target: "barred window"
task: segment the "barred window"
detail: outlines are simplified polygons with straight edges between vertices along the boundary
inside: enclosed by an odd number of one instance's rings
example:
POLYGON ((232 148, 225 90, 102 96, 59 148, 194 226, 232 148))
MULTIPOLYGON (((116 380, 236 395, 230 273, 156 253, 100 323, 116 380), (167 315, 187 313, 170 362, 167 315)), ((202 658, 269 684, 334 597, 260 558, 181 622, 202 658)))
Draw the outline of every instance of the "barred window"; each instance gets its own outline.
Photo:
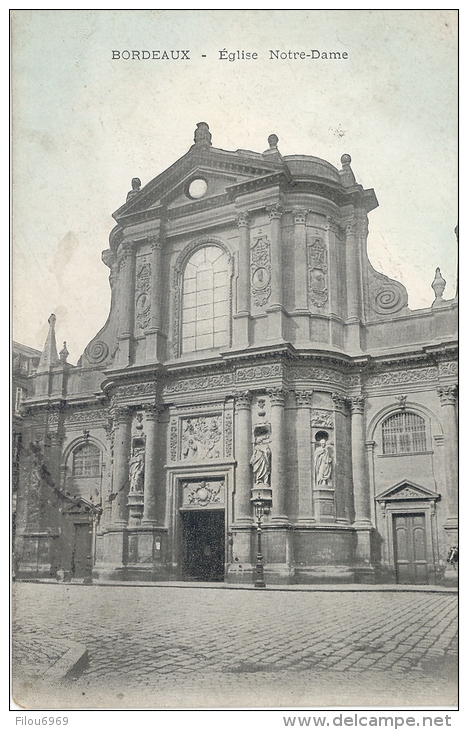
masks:
POLYGON ((14 408, 16 413, 20 412, 21 403, 22 403, 26 395, 26 393, 25 389, 21 387, 17 387, 15 391, 15 401, 14 408))
POLYGON ((90 443, 86 443, 77 447, 73 454, 73 476, 78 477, 100 477, 100 451, 98 447, 90 443))
POLYGON ((409 412, 402 412, 393 415, 386 419, 382 425, 382 442, 383 454, 400 454, 426 451, 426 431, 424 419, 419 415, 409 412))
POLYGON ((221 248, 211 245, 197 250, 190 258, 186 265, 183 278, 182 309, 182 352, 189 352, 206 349, 218 348, 229 344, 229 264, 227 255, 221 248))

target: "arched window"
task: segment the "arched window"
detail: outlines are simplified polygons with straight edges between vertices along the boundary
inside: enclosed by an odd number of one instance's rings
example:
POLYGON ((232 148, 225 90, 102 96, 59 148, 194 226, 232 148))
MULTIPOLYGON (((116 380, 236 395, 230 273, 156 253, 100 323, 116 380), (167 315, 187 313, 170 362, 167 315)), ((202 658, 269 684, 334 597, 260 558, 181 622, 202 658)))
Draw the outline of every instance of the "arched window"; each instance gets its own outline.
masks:
POLYGON ((401 454, 426 451, 426 433, 425 420, 417 414, 405 411, 392 415, 385 420, 382 425, 382 446, 383 454, 401 454))
POLYGON ((100 477, 100 472, 101 456, 99 448, 93 444, 88 442, 78 446, 73 453, 73 464, 72 469, 74 477, 100 477))
POLYGON ((191 352, 199 350, 218 348, 229 344, 229 263, 227 254, 220 248, 214 245, 208 245, 196 251, 189 259, 186 265, 183 277, 182 302, 182 352, 191 352))

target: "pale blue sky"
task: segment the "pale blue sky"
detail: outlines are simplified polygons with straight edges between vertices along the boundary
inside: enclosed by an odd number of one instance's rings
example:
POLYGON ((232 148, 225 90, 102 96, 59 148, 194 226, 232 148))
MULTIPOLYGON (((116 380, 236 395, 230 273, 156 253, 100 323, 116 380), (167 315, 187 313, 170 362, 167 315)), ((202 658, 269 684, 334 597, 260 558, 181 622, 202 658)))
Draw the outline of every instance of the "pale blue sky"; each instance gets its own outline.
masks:
POLYGON ((430 306, 434 295, 430 287, 437 265, 447 281, 446 298, 454 295, 456 274, 457 164, 457 13, 449 10, 380 11, 236 10, 129 10, 26 10, 13 12, 14 227, 14 339, 40 349, 46 336, 48 315, 56 312, 58 341, 67 340, 72 363, 107 319, 109 303, 108 270, 99 259, 114 223, 110 214, 123 203, 135 175, 145 184, 188 151, 197 121, 208 121, 217 148, 265 150, 269 133, 277 133, 282 154, 306 154, 322 157, 339 167, 341 154, 349 152, 358 183, 374 188, 381 207, 370 214, 369 254, 374 267, 406 284, 411 308, 430 306), (111 50, 190 49, 191 60, 175 62, 111 60, 111 50), (348 51, 348 61, 269 60, 269 50, 313 50, 348 51), (257 61, 219 61, 221 49, 257 51, 257 61))

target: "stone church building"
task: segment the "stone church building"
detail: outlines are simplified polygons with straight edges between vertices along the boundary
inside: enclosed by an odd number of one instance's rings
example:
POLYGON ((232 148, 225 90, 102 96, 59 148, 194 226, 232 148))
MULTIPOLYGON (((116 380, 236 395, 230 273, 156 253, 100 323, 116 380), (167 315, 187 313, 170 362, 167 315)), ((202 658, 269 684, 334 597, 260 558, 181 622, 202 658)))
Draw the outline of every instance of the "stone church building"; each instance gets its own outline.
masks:
POLYGON ((108 320, 87 346, 76 367, 68 363, 66 346, 57 353, 54 314, 49 318, 49 333, 23 407, 14 559, 17 576, 68 579, 223 581, 253 583, 258 542, 250 493, 253 487, 271 489, 272 501, 263 518, 262 540, 267 584, 359 582, 446 583, 456 579, 456 569, 446 561, 450 549, 457 545, 457 299, 443 299, 445 282, 438 268, 432 286, 435 298, 431 307, 411 311, 404 286, 373 269, 367 254, 368 216, 379 205, 375 193, 356 182, 349 154, 341 157, 341 170, 322 159, 303 155, 281 156, 276 135, 271 135, 264 153, 215 149, 207 123, 199 123, 189 152, 145 186, 135 177, 125 203, 113 214, 116 223, 101 259, 110 270, 111 306, 108 320))

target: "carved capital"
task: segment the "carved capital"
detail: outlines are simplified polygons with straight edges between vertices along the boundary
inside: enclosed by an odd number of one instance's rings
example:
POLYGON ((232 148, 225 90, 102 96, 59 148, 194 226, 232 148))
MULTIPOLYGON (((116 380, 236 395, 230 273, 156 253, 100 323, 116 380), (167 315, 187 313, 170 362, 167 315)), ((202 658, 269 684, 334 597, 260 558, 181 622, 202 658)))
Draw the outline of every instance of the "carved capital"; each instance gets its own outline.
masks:
POLYGON ((363 237, 367 237, 368 235, 368 222, 367 217, 364 219, 359 221, 357 225, 357 229, 356 229, 358 234, 363 237))
POLYGON ((332 217, 327 215, 326 220, 327 229, 332 232, 336 234, 340 233, 339 232, 339 227, 337 221, 332 217))
POLYGON ((354 396, 346 400, 349 406, 352 414, 363 414, 364 410, 364 406, 365 400, 363 396, 354 396))
POLYGON ((295 225, 305 225, 306 222, 307 210, 298 208, 294 208, 292 212, 293 216, 293 220, 295 225))
POLYGON ((244 391, 239 391, 234 394, 235 403, 236 411, 246 409, 250 409, 252 401, 252 395, 251 391, 248 390, 244 391))
POLYGON ((311 407, 311 402, 313 391, 309 390, 298 390, 294 392, 296 400, 297 407, 311 407))
POLYGON ((131 415, 131 410, 127 407, 118 405, 120 406, 115 406, 112 410, 112 417, 115 424, 124 424, 129 422, 131 415))
POLYGON ((152 251, 160 251, 162 247, 162 241, 160 237, 161 236, 149 236, 148 240, 151 246, 152 251))
POLYGON ((104 430, 106 434, 106 436, 109 440, 112 437, 113 431, 114 422, 112 418, 113 417, 109 417, 105 423, 103 425, 104 430))
POLYGON ((340 394, 336 393, 332 393, 331 395, 336 410, 343 410, 346 404, 346 399, 340 394))
POLYGON ((49 432, 48 435, 47 434, 50 444, 50 446, 53 447, 60 445, 64 441, 64 437, 57 432, 49 432))
POLYGON ((353 220, 349 221, 345 221, 345 227, 346 235, 348 236, 352 236, 356 234, 357 226, 356 227, 356 222, 353 220))
POLYGON ((163 413, 166 408, 166 404, 143 404, 141 409, 145 412, 147 421, 156 421, 161 414, 163 413))
POLYGON ((270 402, 271 406, 284 406, 285 402, 285 391, 281 388, 272 388, 267 391, 270 398, 270 402))
POLYGON ((458 391, 458 385, 452 385, 450 386, 438 387, 437 392, 442 406, 449 405, 455 405, 456 403, 458 391))
POLYGON ((267 207, 267 211, 269 215, 270 220, 277 219, 281 219, 281 218, 283 211, 282 206, 276 203, 275 204, 268 206, 267 207))
POLYGON ((132 241, 124 241, 121 245, 121 247, 122 253, 125 259, 127 259, 131 257, 134 253, 134 245, 132 241))
POLYGON ((109 282, 112 289, 118 279, 119 272, 118 267, 119 266, 113 266, 109 275, 109 282))
POLYGON ((236 223, 239 228, 244 227, 248 228, 249 226, 249 213, 247 212, 242 212, 237 214, 236 219, 236 223))

